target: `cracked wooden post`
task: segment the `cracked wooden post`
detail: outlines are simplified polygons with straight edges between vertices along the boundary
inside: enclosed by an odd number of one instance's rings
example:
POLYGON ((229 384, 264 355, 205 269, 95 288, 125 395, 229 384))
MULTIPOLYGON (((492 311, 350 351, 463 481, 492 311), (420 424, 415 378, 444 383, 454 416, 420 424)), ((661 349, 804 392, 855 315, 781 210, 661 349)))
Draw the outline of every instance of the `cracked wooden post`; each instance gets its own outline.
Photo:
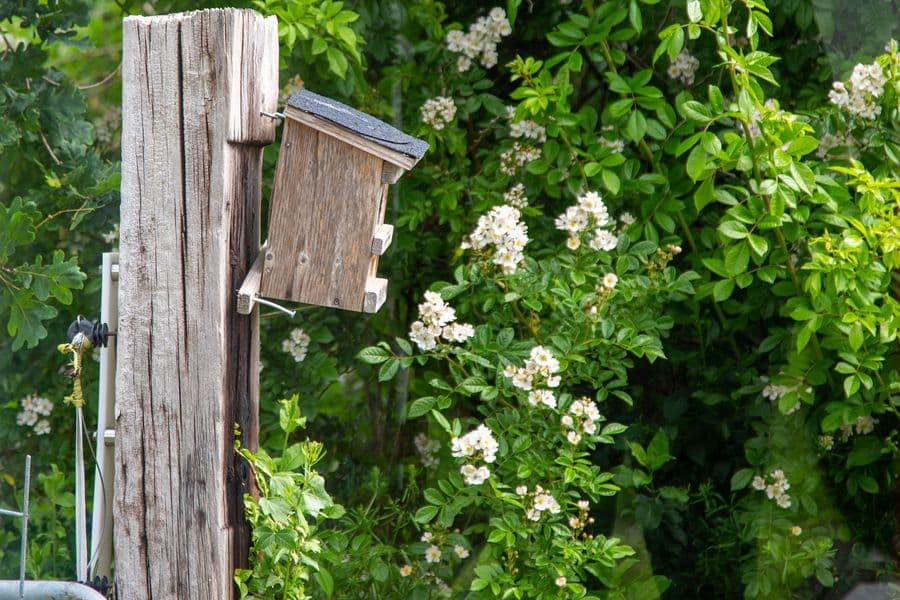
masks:
POLYGON ((233 426, 240 425, 245 445, 255 447, 258 430, 258 315, 237 315, 236 292, 258 250, 262 147, 274 140, 274 122, 260 115, 260 111, 276 112, 278 55, 277 22, 248 10, 218 9, 155 17, 129 17, 124 20, 122 182, 117 389, 115 504, 116 597, 131 599, 232 598, 234 568, 245 563, 250 535, 243 518, 242 496, 250 476, 233 452, 233 426))

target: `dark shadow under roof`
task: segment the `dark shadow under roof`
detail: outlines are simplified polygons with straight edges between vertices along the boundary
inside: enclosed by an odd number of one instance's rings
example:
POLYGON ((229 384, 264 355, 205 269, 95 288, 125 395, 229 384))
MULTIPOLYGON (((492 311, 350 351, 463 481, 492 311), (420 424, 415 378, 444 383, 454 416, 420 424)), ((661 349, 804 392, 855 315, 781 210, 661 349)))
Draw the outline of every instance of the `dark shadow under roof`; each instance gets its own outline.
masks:
POLYGON ((378 119, 332 99, 314 93, 307 90, 302 90, 292 94, 287 105, 328 121, 348 131, 364 137, 384 147, 419 160, 429 148, 427 142, 413 137, 378 119))

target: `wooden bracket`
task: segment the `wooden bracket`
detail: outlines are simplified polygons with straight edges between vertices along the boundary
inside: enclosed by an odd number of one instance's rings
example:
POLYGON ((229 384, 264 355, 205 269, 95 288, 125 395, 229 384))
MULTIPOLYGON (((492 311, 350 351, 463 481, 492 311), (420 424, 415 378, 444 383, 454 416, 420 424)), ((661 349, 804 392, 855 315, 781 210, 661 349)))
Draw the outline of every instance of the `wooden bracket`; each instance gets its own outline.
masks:
POLYGON ((374 231, 372 243, 372 254, 379 256, 383 255, 391 243, 393 234, 393 226, 388 224, 380 224, 374 231))
POLYGON ((384 303, 386 299, 388 279, 372 277, 367 279, 365 287, 365 296, 364 300, 363 311, 367 313, 376 313, 384 303))
POLYGON ((250 315, 252 311, 258 295, 267 252, 267 247, 265 244, 259 251, 238 292, 237 305, 237 312, 240 314, 250 315))
POLYGON ((383 164, 381 182, 384 184, 392 184, 396 183, 405 171, 405 169, 390 163, 384 160, 383 164))

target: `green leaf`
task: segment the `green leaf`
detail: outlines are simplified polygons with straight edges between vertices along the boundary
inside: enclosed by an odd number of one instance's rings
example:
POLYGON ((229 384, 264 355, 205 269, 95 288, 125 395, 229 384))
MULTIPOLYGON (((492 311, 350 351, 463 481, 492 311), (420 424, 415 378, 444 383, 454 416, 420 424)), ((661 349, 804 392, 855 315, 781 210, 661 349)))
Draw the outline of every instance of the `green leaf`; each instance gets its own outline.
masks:
POLYGON ((727 248, 724 255, 724 266, 728 274, 732 276, 736 276, 746 271, 747 267, 749 263, 750 255, 748 244, 740 242, 727 248))
POLYGON ((619 434, 627 430, 627 426, 615 422, 613 422, 606 425, 601 432, 601 435, 614 435, 619 434))
POLYGON ((620 181, 616 173, 608 169, 604 169, 602 172, 602 179, 606 188, 613 194, 617 194, 620 189, 620 181))
POLYGON ((721 234, 730 239, 743 240, 749 235, 749 232, 744 224, 735 220, 727 220, 720 223, 718 230, 721 234))
POLYGON ((764 257, 768 250, 768 243, 765 238, 751 233, 747 239, 748 243, 755 254, 760 257, 764 257))
POLYGON ((688 156, 685 166, 687 174, 692 180, 697 181, 701 179, 707 169, 707 158, 706 151, 699 145, 693 148, 688 156))
POLYGON ((432 410, 436 402, 436 398, 432 396, 427 396, 418 399, 411 403, 408 409, 408 418, 416 418, 424 415, 432 410))
POLYGON ((417 523, 424 524, 428 523, 435 518, 440 510, 438 506, 425 506, 418 509, 414 516, 414 519, 417 523))
POLYGON ((318 570, 315 573, 316 580, 326 597, 331 598, 334 592, 334 583, 333 578, 328 570, 320 566, 318 570))
POLYGON ((647 467, 652 471, 656 471, 666 463, 673 458, 669 453, 669 439, 663 431, 657 431, 647 448, 647 467))
POLYGON ((747 487, 755 474, 754 470, 749 468, 745 468, 738 471, 732 476, 730 484, 731 486, 731 491, 738 491, 747 487))
POLYGON ((377 346, 373 346, 362 349, 356 357, 363 362, 369 364, 379 364, 388 360, 392 356, 385 349, 377 346))
POLYGON ((592 177, 598 174, 602 169, 601 163, 593 162, 588 162, 584 167, 584 172, 586 177, 592 177))
POLYGON ((327 49, 326 54, 330 70, 336 75, 342 79, 345 77, 348 66, 348 61, 342 52, 338 48, 331 46, 327 49))
POLYGON ((732 293, 736 282, 732 279, 724 279, 716 282, 713 288, 713 297, 715 301, 720 302, 728 299, 732 293))
POLYGON ((47 335, 47 331, 41 322, 54 318, 57 314, 57 309, 36 300, 32 292, 27 290, 23 290, 14 294, 11 299, 9 319, 7 325, 7 332, 14 339, 11 350, 16 351, 23 347, 32 348, 47 335))
POLYGON ((378 380, 382 382, 392 379, 398 372, 400 365, 400 361, 395 358, 391 358, 383 364, 378 373, 378 380))
POLYGON ((856 467, 868 465, 878 460, 881 456, 883 445, 879 438, 872 436, 857 436, 854 442, 854 446, 847 458, 847 465, 851 467, 856 467))
POLYGON ((701 21, 703 15, 702 14, 700 0, 688 0, 687 5, 687 12, 689 20, 693 23, 697 23, 701 21))

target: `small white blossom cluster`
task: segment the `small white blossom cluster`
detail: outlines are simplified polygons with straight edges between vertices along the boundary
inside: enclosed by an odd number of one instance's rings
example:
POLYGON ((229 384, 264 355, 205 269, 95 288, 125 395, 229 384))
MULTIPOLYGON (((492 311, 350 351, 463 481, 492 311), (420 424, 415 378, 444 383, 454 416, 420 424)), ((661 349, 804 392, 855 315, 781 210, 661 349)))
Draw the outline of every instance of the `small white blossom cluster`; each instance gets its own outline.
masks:
POLYGON ((440 448, 440 443, 436 440, 430 438, 424 433, 419 432, 415 437, 413 441, 417 452, 419 456, 421 464, 426 468, 436 467, 440 461, 437 455, 440 448))
POLYGON ((410 340, 418 346, 422 351, 429 351, 435 348, 439 337, 449 342, 463 342, 474 335, 474 328, 469 324, 455 322, 456 315, 455 310, 446 303, 438 292, 428 291, 425 294, 425 302, 418 305, 419 315, 419 320, 412 323, 409 335, 410 340))
POLYGON ((436 130, 441 130, 455 118, 457 108, 453 99, 448 97, 439 96, 428 100, 421 106, 420 111, 422 122, 436 130))
POLYGON ((765 478, 757 474, 752 481, 752 487, 757 490, 764 491, 769 499, 774 500, 779 507, 788 509, 791 505, 791 497, 785 492, 791 487, 782 469, 775 469, 765 478))
POLYGON ((589 247, 594 250, 612 251, 617 246, 618 240, 616 236, 606 228, 612 224, 608 209, 598 193, 590 191, 578 196, 576 204, 571 206, 563 213, 556 218, 555 225, 557 229, 568 232, 567 247, 572 250, 578 249, 581 245, 581 234, 586 231, 593 230, 593 235, 588 243, 589 247))
POLYGON ((554 497, 543 489, 540 485, 535 486, 534 490, 530 492, 525 485, 516 487, 516 493, 520 496, 526 497, 530 505, 525 512, 527 519, 534 521, 539 521, 543 512, 548 512, 551 514, 557 514, 561 511, 561 507, 554 497))
POLYGON ((887 79, 881 66, 877 62, 870 64, 857 64, 854 68, 848 84, 838 81, 833 83, 829 96, 830 101, 840 109, 860 117, 873 120, 881 113, 881 107, 878 100, 884 93, 884 87, 887 79))
POLYGON ((569 518, 569 525, 572 529, 579 530, 584 528, 587 524, 595 522, 593 518, 589 516, 590 506, 588 500, 579 500, 577 503, 579 510, 578 516, 573 516, 569 518))
POLYGON ((297 363, 301 362, 306 358, 310 341, 309 335, 301 328, 296 328, 291 331, 289 337, 282 341, 282 350, 290 354, 297 363))
POLYGON ((465 464, 459 469, 466 483, 470 485, 479 485, 490 477, 490 470, 484 466, 476 467, 473 463, 480 459, 487 463, 495 462, 498 445, 490 429, 482 423, 475 429, 460 437, 454 437, 451 442, 451 452, 453 457, 472 459, 472 463, 465 464))
POLYGON ((848 441, 854 434, 863 435, 871 433, 874 429, 874 426, 878 421, 869 415, 857 417, 854 423, 841 425, 840 429, 841 433, 841 441, 844 442, 848 441))
POLYGON ((529 392, 528 401, 533 406, 544 405, 550 408, 556 408, 556 399, 551 389, 540 389, 540 385, 555 389, 560 385, 561 377, 557 374, 560 368, 559 362, 548 349, 542 346, 535 346, 531 351, 529 358, 525 360, 524 366, 520 367, 509 365, 504 369, 504 375, 511 380, 512 386, 529 392))
POLYGON ((513 207, 521 209, 528 206, 528 199, 525 193, 525 188, 522 183, 518 183, 503 194, 504 203, 513 207))
MULTIPOLYGON (((777 385, 769 383, 762 390, 761 395, 765 398, 775 403, 786 394, 795 390, 797 388, 791 388, 784 385, 777 385)), ((800 409, 802 403, 798 400, 790 409, 785 412, 785 415, 791 415, 800 409)))
POLYGON ((517 142, 514 142, 513 147, 501 153, 501 160, 499 168, 501 172, 509 176, 514 176, 519 168, 530 162, 539 159, 542 153, 540 149, 517 142))
POLYGON ((839 133, 835 134, 825 132, 821 137, 816 152, 817 157, 821 159, 825 159, 831 150, 837 147, 845 147, 850 148, 855 146, 855 141, 851 135, 839 133))
POLYGON ((509 128, 509 136, 515 138, 527 138, 542 143, 546 141, 546 131, 544 127, 533 120, 525 119, 514 121, 515 115, 515 107, 508 106, 506 115, 507 119, 511 121, 509 128))
POLYGON ((625 144, 623 140, 619 139, 611 140, 601 137, 599 140, 599 145, 610 150, 614 153, 623 153, 625 144))
POLYGON ((50 415, 54 406, 53 402, 46 398, 34 394, 30 394, 21 399, 20 404, 22 409, 17 415, 16 423, 20 426, 32 427, 35 434, 40 435, 47 435, 51 430, 49 420, 41 417, 46 417, 50 415))
POLYGON ((561 424, 566 431, 566 437, 572 445, 576 445, 582 440, 582 434, 593 435, 597 429, 597 423, 603 419, 595 403, 587 397, 582 397, 573 401, 569 408, 568 413, 561 417, 561 424))
POLYGON ((818 436, 817 442, 819 446, 824 450, 829 451, 833 449, 834 445, 834 436, 826 434, 818 436))
POLYGON ((497 46, 503 37, 508 36, 512 30, 505 11, 499 7, 494 7, 488 15, 479 19, 469 27, 468 33, 464 33, 460 30, 452 30, 447 33, 445 40, 449 51, 461 54, 457 61, 457 67, 460 72, 465 72, 470 68, 474 60, 478 60, 483 67, 490 68, 496 65, 498 59, 497 46))
POLYGON ((700 65, 699 60, 694 57, 684 48, 670 64, 667 70, 668 76, 672 79, 681 81, 686 85, 691 86, 694 81, 695 74, 700 65))
POLYGON ((103 239, 106 244, 112 244, 118 241, 119 237, 120 229, 119 223, 116 223, 110 231, 104 234, 101 234, 101 238, 103 239))
POLYGON ((521 214, 517 208, 507 205, 493 207, 487 214, 480 216, 475 229, 461 244, 461 249, 471 249, 480 250, 490 246, 494 247, 492 262, 501 267, 503 273, 509 275, 515 273, 524 258, 523 250, 529 240, 527 226, 520 220, 521 214))

